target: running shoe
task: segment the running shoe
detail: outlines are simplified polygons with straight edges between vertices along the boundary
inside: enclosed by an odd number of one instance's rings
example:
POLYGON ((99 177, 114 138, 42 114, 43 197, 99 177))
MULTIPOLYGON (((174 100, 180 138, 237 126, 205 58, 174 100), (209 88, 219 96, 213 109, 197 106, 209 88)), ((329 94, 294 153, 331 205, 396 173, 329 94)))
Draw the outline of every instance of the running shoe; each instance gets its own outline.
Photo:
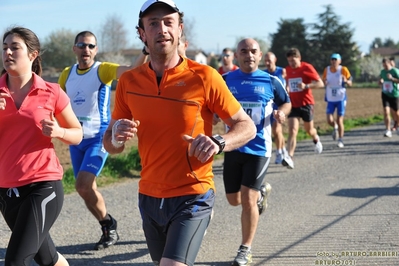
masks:
POLYGON ((275 164, 281 164, 283 160, 283 153, 278 153, 280 152, 276 151, 276 155, 275 164))
POLYGON ((337 139, 338 133, 338 128, 336 127, 335 126, 332 132, 332 139, 335 141, 337 139))
POLYGON ((249 265, 252 261, 252 256, 250 248, 246 247, 247 246, 240 245, 238 252, 237 250, 237 255, 234 260, 232 265, 235 266, 242 266, 249 265))
POLYGON ((266 182, 264 183, 266 184, 262 184, 260 188, 261 196, 258 201, 257 203, 259 211, 259 215, 263 213, 267 208, 268 207, 267 203, 267 199, 270 194, 272 188, 270 184, 266 182))
POLYGON ((384 133, 384 137, 386 137, 391 138, 392 136, 392 132, 390 130, 386 130, 385 135, 384 133))
POLYGON ((315 153, 319 154, 322 153, 323 149, 323 146, 320 140, 320 138, 318 138, 318 140, 315 144, 314 149, 315 153))
POLYGON ((282 160, 282 165, 285 166, 289 169, 294 169, 294 163, 291 157, 287 154, 284 157, 283 162, 282 160))
POLYGON ((338 144, 336 145, 340 148, 343 148, 344 146, 344 144, 342 140, 338 140, 338 144))
POLYGON ((110 220, 99 221, 103 233, 98 243, 96 243, 94 249, 97 250, 101 250, 109 247, 115 244, 119 240, 119 236, 117 232, 117 222, 110 214, 110 220))

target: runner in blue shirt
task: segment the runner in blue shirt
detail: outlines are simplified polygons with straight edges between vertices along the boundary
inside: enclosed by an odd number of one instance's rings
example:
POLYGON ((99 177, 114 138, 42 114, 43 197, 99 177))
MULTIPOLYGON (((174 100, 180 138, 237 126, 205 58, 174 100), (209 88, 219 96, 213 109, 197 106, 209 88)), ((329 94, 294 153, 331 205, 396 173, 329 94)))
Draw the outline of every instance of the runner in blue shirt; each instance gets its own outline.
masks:
POLYGON ((224 77, 230 90, 256 125, 257 131, 256 137, 245 145, 231 152, 225 152, 223 176, 226 195, 228 202, 233 206, 242 205, 242 216, 241 220, 242 236, 242 241, 233 265, 248 265, 252 260, 251 245, 254 238, 260 214, 267 208, 266 200, 271 190, 270 184, 263 182, 270 160, 272 147, 271 126, 271 118, 272 114, 279 123, 283 123, 291 108, 290 99, 279 79, 257 68, 263 55, 258 44, 254 39, 244 39, 238 43, 235 56, 239 64, 239 69, 225 74, 224 77), (274 102, 278 105, 278 110, 273 110, 274 102))

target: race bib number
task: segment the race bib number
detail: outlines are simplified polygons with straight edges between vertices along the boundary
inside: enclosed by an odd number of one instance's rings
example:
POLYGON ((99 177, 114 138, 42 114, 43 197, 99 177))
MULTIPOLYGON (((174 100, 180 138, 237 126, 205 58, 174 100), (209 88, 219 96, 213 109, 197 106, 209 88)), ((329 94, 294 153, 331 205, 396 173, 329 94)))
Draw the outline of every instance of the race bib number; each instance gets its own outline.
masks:
POLYGON ((344 100, 345 97, 346 89, 342 87, 333 87, 327 86, 327 101, 331 102, 335 102, 344 100))
POLYGON ((303 90, 301 90, 302 78, 292 78, 288 80, 289 88, 290 88, 290 92, 299 92, 303 90))
POLYGON ((241 105, 247 114, 249 115, 256 125, 260 124, 261 123, 262 111, 262 104, 258 102, 240 102, 241 105))
POLYGON ((393 83, 390 81, 384 81, 383 86, 383 91, 390 93, 392 93, 393 89, 393 83))

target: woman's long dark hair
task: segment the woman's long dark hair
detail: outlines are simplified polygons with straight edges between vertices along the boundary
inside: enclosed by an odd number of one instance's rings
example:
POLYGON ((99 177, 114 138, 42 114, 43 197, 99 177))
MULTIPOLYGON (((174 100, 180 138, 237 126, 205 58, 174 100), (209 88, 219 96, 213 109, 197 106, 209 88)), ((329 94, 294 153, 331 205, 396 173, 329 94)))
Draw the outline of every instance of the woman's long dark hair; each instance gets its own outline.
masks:
MULTIPOLYGON (((41 76, 42 72, 41 57, 41 48, 39 40, 36 34, 30 30, 26 28, 20 27, 13 27, 5 32, 3 36, 3 42, 4 42, 7 36, 12 34, 17 36, 24 40, 25 43, 27 47, 29 53, 33 53, 34 51, 38 51, 38 56, 36 58, 33 62, 32 67, 32 71, 38 75, 41 76)), ((6 73, 6 69, 3 69, 1 75, 5 73, 6 73)))

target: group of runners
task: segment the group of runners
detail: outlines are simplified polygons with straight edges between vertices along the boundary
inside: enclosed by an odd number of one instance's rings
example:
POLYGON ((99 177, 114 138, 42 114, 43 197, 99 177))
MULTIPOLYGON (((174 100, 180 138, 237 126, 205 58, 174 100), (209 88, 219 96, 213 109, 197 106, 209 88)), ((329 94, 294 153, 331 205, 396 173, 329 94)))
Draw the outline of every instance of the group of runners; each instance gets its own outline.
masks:
MULTIPOLYGON (((63 199, 61 180, 63 172, 50 139, 57 138, 70 146, 70 154, 76 182, 76 190, 100 225, 102 235, 93 248, 99 250, 115 245, 119 239, 116 219, 110 215, 96 182, 108 155, 124 152, 126 142, 137 136, 142 168, 138 194, 141 222, 150 255, 154 265, 193 265, 213 214, 215 195, 212 167, 214 156, 224 152, 223 179, 227 201, 233 206, 242 206, 241 227, 242 239, 233 262, 236 266, 247 265, 252 262, 251 244, 256 234, 259 217, 267 209, 267 200, 272 188, 264 179, 272 156, 272 134, 275 140, 276 154, 275 163, 294 169, 294 155, 300 121, 313 142, 314 151, 319 155, 324 149, 313 122, 315 101, 311 90, 325 88, 326 112, 327 123, 332 127, 332 137, 340 148, 344 147, 344 119, 347 96, 346 87, 352 85, 352 78, 348 69, 341 65, 341 56, 337 53, 330 54, 330 66, 325 68, 321 77, 312 65, 302 61, 298 48, 291 48, 286 52, 287 68, 276 66, 277 58, 272 52, 263 54, 257 41, 251 38, 242 39, 234 49, 223 49, 222 66, 217 70, 189 59, 185 55, 188 44, 184 37, 184 14, 172 0, 147 0, 140 8, 137 33, 144 45, 142 53, 133 66, 126 66, 94 60, 98 50, 96 35, 89 31, 80 32, 74 40, 73 50, 77 58, 77 63, 64 69, 57 84, 44 81, 41 77, 41 49, 37 36, 27 28, 13 27, 3 35, 3 71, 0 82, 0 210, 12 232, 5 259, 5 266, 28 265, 34 259, 38 265, 69 265, 66 259, 58 253, 49 233, 61 210, 63 199), (113 79, 118 79, 114 110, 110 110, 110 86, 113 79), (212 135, 213 125, 221 121, 227 126, 224 134, 212 135), (282 124, 288 123, 288 140, 284 140, 282 124), (263 57, 266 67, 265 71, 258 68, 263 57), (237 67, 233 63, 233 57, 238 63, 237 67)), ((399 72, 388 59, 384 59, 381 75, 382 96, 386 126, 385 136, 390 137, 397 124, 391 129, 389 116, 398 121, 398 94, 399 72)))

